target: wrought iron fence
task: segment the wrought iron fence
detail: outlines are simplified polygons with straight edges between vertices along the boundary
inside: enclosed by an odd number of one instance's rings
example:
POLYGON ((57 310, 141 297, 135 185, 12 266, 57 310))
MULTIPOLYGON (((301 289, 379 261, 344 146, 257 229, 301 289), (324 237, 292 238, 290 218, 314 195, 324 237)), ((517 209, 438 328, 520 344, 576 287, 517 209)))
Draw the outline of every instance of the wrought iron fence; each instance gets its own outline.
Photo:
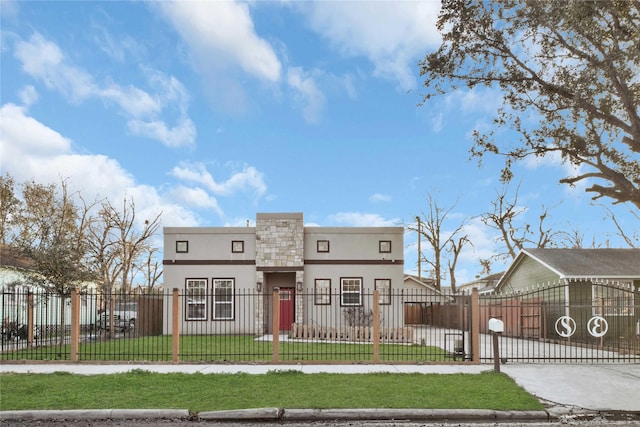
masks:
POLYGON ((76 292, 68 296, 14 292, 2 294, 2 316, 20 325, 33 335, 18 336, 3 334, 0 352, 0 360, 42 360, 140 362, 234 363, 247 362, 276 363, 301 363, 319 361, 335 363, 443 363, 469 360, 468 333, 462 326, 463 311, 469 308, 457 305, 450 306, 428 301, 431 297, 419 291, 392 291, 385 295, 366 290, 349 300, 335 290, 322 296, 301 291, 288 293, 283 291, 264 293, 253 290, 236 289, 231 296, 205 290, 196 295, 182 293, 177 290, 157 294, 76 292), (410 323, 405 322, 406 316, 414 318, 410 323), (416 306, 422 311, 416 319, 416 306))
POLYGON ((537 362, 640 362, 640 294, 635 290, 632 282, 603 282, 593 279, 582 279, 538 286, 526 291, 481 296, 479 309, 482 338, 481 361, 492 359, 491 340, 486 339, 488 320, 493 318, 503 321, 505 331, 499 335, 500 356, 504 361, 537 362))
POLYGON ((384 294, 368 290, 346 296, 335 288, 321 294, 293 289, 259 292, 254 289, 206 290, 188 294, 178 289, 154 294, 81 292, 63 295, 17 291, 0 293, 0 316, 3 320, 0 361, 49 360, 93 362, 186 363, 434 363, 491 362, 494 356, 488 322, 492 318, 503 321, 504 331, 499 337, 500 357, 513 362, 640 362, 640 303, 637 290, 624 285, 587 282, 543 286, 532 291, 497 295, 436 296, 421 290, 392 290, 384 294))

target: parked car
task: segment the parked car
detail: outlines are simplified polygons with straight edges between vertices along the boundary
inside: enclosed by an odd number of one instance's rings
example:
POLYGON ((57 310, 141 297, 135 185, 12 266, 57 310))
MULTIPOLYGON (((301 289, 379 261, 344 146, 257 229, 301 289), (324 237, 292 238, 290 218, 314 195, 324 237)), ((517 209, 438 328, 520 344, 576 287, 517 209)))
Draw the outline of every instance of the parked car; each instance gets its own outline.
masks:
MULTIPOLYGON (((134 330, 137 317, 137 306, 136 302, 116 302, 114 309, 114 329, 121 331, 134 330)), ((97 329, 107 330, 110 328, 111 314, 109 310, 100 312, 96 323, 97 329)))

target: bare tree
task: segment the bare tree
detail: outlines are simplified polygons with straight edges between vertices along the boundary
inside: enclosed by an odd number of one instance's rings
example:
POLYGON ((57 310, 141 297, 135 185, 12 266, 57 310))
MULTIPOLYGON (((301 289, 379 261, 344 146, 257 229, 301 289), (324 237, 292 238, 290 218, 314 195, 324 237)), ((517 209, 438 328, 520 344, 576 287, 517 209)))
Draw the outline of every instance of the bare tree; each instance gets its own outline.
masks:
POLYGON ((136 229, 136 215, 134 202, 125 198, 123 202, 122 210, 115 209, 108 201, 103 206, 104 216, 104 220, 110 229, 118 263, 121 290, 124 292, 130 291, 132 287, 131 280, 135 273, 136 263, 139 263, 139 257, 149 250, 149 242, 160 227, 160 214, 149 220, 144 220, 141 230, 136 229))
POLYGON ((157 259, 156 255, 159 249, 154 247, 150 247, 143 251, 147 254, 142 259, 144 260, 143 264, 139 267, 142 271, 145 279, 143 287, 143 292, 149 294, 153 293, 163 273, 160 262, 157 259))
MULTIPOLYGON (((23 202, 17 222, 18 232, 15 243, 23 252, 26 257, 33 261, 33 270, 27 273, 30 281, 57 294, 63 300, 69 296, 72 289, 80 289, 95 278, 89 258, 86 237, 87 231, 93 219, 89 214, 94 204, 87 204, 78 192, 70 192, 67 180, 62 179, 59 190, 54 184, 45 185, 29 182, 23 184, 23 202)), ((63 332, 65 325, 65 306, 63 302, 60 306, 60 325, 63 332)), ((63 344, 64 333, 59 336, 63 344)))
POLYGON ((448 266, 450 282, 451 289, 453 294, 457 293, 455 272, 458 259, 461 252, 464 246, 471 243, 466 235, 461 237, 456 240, 450 240, 449 252, 451 256, 448 261, 448 266))
POLYGON ((15 180, 8 173, 4 176, 0 176, 0 244, 6 245, 10 238, 11 240, 10 230, 16 219, 17 210, 20 203, 15 194, 15 180))
POLYGON ((504 245, 504 250, 494 256, 501 259, 508 258, 515 259, 518 252, 526 246, 532 246, 538 248, 552 247, 556 245, 555 241, 559 232, 545 225, 545 221, 549 216, 549 209, 543 206, 535 229, 528 223, 519 221, 528 208, 518 205, 518 196, 519 186, 517 187, 513 196, 508 195, 508 184, 505 184, 500 192, 497 192, 496 198, 491 202, 493 207, 492 211, 482 214, 481 219, 484 224, 500 233, 499 239, 504 245))
POLYGON ((436 288, 441 291, 444 272, 445 261, 448 257, 452 256, 449 264, 452 286, 455 286, 455 275, 452 275, 451 266, 455 271, 455 267, 459 253, 462 248, 468 241, 467 236, 460 236, 464 227, 464 222, 462 222, 452 231, 444 231, 444 223, 455 207, 455 204, 447 209, 441 208, 438 204, 436 199, 430 193, 427 196, 429 210, 416 218, 419 220, 417 224, 410 224, 405 227, 409 230, 416 231, 420 238, 426 239, 431 253, 431 257, 424 256, 421 252, 419 255, 418 263, 425 262, 431 266, 436 288))
POLYGON ((622 223, 618 219, 612 210, 608 206, 603 206, 607 212, 607 216, 613 223, 617 231, 617 235, 622 238, 627 245, 631 248, 636 248, 640 247, 640 215, 636 211, 630 210, 628 211, 637 222, 633 225, 629 227, 624 227, 622 223))

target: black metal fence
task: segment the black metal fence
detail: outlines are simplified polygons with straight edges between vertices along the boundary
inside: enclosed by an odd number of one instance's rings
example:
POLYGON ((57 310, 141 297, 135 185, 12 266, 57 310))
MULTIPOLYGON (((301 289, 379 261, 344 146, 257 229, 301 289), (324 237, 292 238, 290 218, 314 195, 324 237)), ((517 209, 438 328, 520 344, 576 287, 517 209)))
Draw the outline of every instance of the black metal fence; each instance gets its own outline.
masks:
POLYGON ((504 332, 499 335, 500 357, 512 362, 607 362, 640 363, 640 312, 638 291, 629 286, 588 282, 545 286, 531 291, 499 295, 480 295, 442 296, 420 290, 393 290, 385 294, 367 290, 347 297, 336 289, 322 294, 293 289, 258 292, 253 289, 235 289, 231 293, 208 290, 187 294, 178 289, 154 294, 81 292, 63 295, 17 291, 0 293, 0 315, 3 320, 0 361, 38 361, 173 363, 435 363, 492 362, 494 357, 491 334, 487 326, 490 318, 503 321, 504 332))
POLYGON ((503 294, 486 295, 480 296, 481 360, 488 361, 493 357, 491 340, 487 338, 490 333, 487 325, 490 318, 502 320, 505 332, 499 334, 500 356, 504 360, 520 362, 627 362, 640 363, 640 295, 631 282, 602 282, 587 279, 540 286, 528 291, 503 294))
POLYGON ((187 295, 177 290, 155 294, 78 292, 71 295, 37 294, 18 291, 2 293, 0 304, 4 321, 0 354, 0 360, 43 360, 80 361, 219 363, 299 363, 320 361, 335 363, 444 363, 470 361, 468 330, 463 329, 459 306, 452 310, 437 303, 430 303, 428 295, 419 291, 394 291, 382 296, 375 291, 365 291, 348 301, 336 289, 320 298, 317 294, 300 291, 290 294, 280 291, 260 293, 253 290, 236 289, 231 296, 206 290, 200 293, 187 295), (421 301, 424 316, 412 323, 406 323, 404 319, 415 315, 416 301, 421 301), (457 313, 448 329, 444 318, 451 310, 457 313), (11 332, 14 324, 25 332, 20 335, 11 332))

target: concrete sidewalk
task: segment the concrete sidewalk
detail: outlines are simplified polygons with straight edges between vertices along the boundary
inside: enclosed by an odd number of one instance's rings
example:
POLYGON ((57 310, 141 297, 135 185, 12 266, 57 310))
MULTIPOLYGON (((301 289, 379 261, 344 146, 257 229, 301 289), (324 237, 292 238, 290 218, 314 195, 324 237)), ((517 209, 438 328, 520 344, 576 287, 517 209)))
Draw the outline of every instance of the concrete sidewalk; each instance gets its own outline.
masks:
MULTIPOLYGON (((640 419, 640 364, 628 365, 507 364, 501 366, 501 371, 513 378, 515 382, 544 403, 547 411, 443 410, 390 410, 386 409, 320 410, 293 410, 278 408, 264 408, 235 411, 217 411, 198 414, 200 419, 225 421, 259 419, 271 420, 374 419, 386 420, 399 418, 421 420, 478 420, 495 421, 499 420, 540 421, 578 415, 589 416, 604 412, 623 413, 640 419)), ((295 370, 310 374, 317 373, 333 373, 346 374, 387 372, 391 373, 446 374, 464 373, 475 374, 492 370, 494 366, 484 365, 266 365, 261 364, 241 365, 200 364, 177 365, 130 364, 108 365, 65 364, 0 364, 0 373, 50 373, 63 371, 83 375, 110 374, 138 369, 159 373, 177 373, 230 374, 237 373, 262 374, 276 370, 295 370)), ((71 416, 82 419, 94 419, 143 418, 153 416, 164 418, 187 418, 193 415, 182 409, 167 409, 160 411, 125 411, 111 410, 89 411, 10 411, 0 412, 0 419, 19 417, 23 419, 45 419, 62 418, 71 416)))

